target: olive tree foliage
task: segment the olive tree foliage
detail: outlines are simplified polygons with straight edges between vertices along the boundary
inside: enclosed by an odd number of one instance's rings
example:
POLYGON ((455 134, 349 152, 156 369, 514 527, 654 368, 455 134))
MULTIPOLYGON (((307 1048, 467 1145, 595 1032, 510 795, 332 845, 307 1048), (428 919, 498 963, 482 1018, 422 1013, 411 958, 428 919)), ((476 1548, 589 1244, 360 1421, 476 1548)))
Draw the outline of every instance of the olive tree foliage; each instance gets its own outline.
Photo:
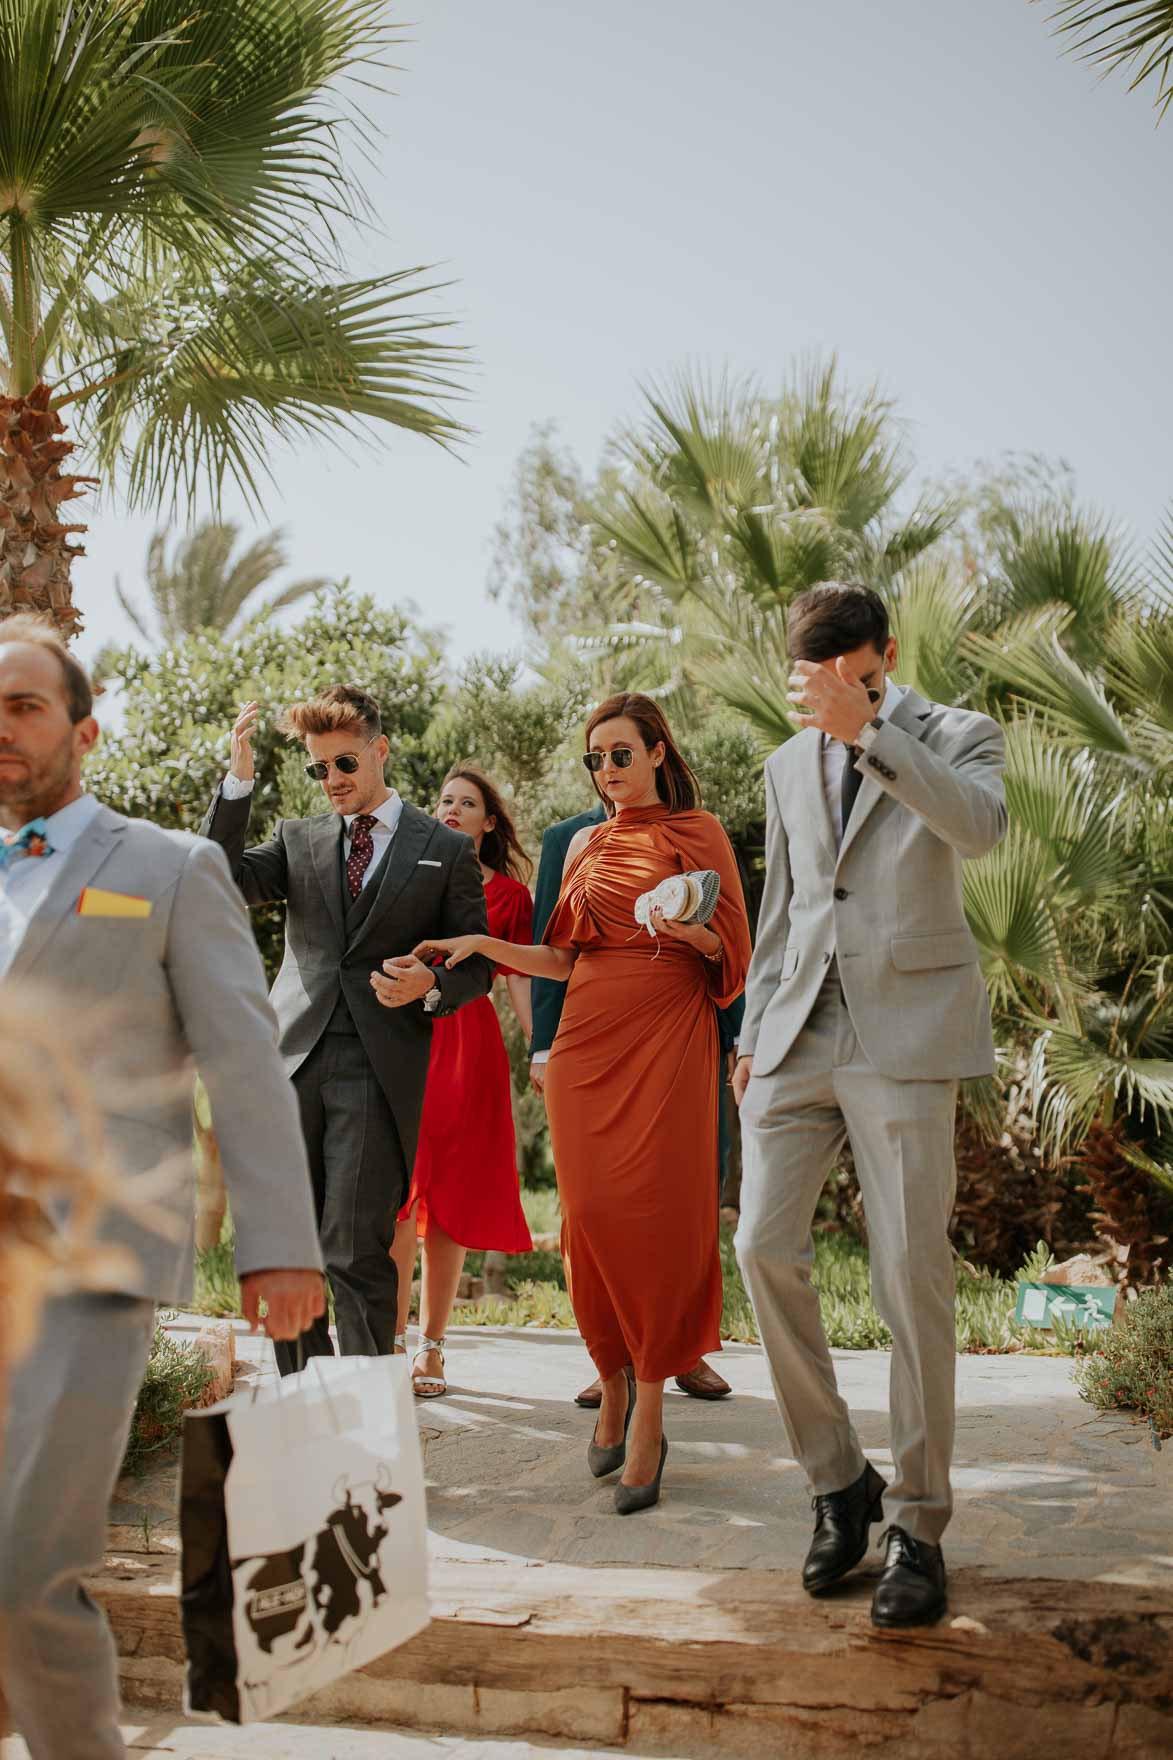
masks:
MULTIPOLYGON (((413 627, 404 613, 379 605, 373 598, 338 586, 317 596, 307 617, 287 629, 270 620, 250 625, 234 638, 206 628, 152 653, 129 647, 106 654, 106 682, 121 687, 122 727, 101 741, 87 768, 87 785, 110 807, 170 828, 196 830, 228 765, 231 726, 243 702, 257 700, 261 714, 254 744, 257 770, 250 834, 255 842, 268 836, 279 819, 326 809, 322 791, 304 775, 305 751, 278 734, 274 725, 281 708, 339 682, 358 682, 378 699, 390 747, 387 774, 404 796, 424 803, 435 789, 436 761, 428 740, 445 691, 439 642, 430 632, 413 627)), ((261 950, 271 965, 282 919, 279 909, 254 913, 261 950)))

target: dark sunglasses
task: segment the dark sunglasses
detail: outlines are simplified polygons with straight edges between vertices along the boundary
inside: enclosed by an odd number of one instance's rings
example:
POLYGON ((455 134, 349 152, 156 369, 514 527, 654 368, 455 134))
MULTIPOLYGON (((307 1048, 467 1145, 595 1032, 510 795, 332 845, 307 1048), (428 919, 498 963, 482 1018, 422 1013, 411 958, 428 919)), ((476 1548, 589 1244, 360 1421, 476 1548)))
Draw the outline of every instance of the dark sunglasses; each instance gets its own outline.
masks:
MULTIPOLYGON (((333 760, 311 762, 305 766, 305 774, 313 780, 320 782, 325 780, 328 776, 331 764, 343 775, 351 775, 358 771, 361 757, 353 754, 346 753, 333 760)), ((363 751, 380 736, 376 735, 366 742, 363 751)))
POLYGON ((608 756, 616 768, 623 769, 631 766, 634 758, 634 750, 620 745, 607 753, 592 750, 583 754, 582 762, 593 775, 601 770, 608 756))

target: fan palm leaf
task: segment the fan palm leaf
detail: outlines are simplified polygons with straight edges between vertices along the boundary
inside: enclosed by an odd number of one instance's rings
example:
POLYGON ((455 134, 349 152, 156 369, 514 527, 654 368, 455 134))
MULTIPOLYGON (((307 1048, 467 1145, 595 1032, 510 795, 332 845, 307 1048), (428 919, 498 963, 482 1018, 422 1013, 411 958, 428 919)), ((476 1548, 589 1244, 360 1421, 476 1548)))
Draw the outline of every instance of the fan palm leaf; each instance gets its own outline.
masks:
POLYGON ((1071 37, 1071 51, 1111 72, 1121 67, 1131 69, 1129 89, 1135 90, 1147 82, 1155 82, 1157 89, 1155 105, 1162 117, 1173 99, 1173 3, 1169 0, 1059 0, 1049 16, 1059 34, 1071 37))
POLYGON ((1127 758, 1135 756, 1128 728, 1113 709, 1100 682, 1076 663, 1059 640, 1072 614, 1047 609, 1007 624, 995 637, 972 632, 966 640, 966 651, 993 677, 1006 684, 1026 701, 1043 707, 1053 733, 1073 743, 1127 758))
POLYGON ((405 428, 451 447, 466 431, 450 412, 463 352, 441 339, 418 270, 349 281, 342 272, 342 238, 369 210, 343 150, 350 135, 367 145, 375 136, 359 105, 400 34, 383 0, 244 0, 192 7, 189 0, 0 0, 0 385, 6 428, 22 452, 37 453, 35 508, 10 484, 0 488, 0 616, 15 607, 50 610, 66 632, 80 623, 70 598, 68 528, 50 514, 91 478, 68 474, 60 411, 71 405, 83 412, 82 437, 108 473, 125 469, 130 504, 157 504, 235 482, 254 503, 278 439, 362 433, 366 422, 405 428))

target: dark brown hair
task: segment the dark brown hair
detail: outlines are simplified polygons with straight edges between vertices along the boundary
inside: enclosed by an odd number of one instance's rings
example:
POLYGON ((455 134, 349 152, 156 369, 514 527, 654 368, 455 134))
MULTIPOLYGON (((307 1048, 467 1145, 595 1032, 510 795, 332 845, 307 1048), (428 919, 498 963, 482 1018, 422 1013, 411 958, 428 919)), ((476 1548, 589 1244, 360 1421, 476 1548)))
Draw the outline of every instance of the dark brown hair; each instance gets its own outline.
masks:
POLYGON ((52 622, 33 613, 18 613, 0 622, 0 644, 26 643, 40 647, 52 653, 61 666, 67 708, 71 722, 76 725, 92 714, 94 690, 88 674, 70 652, 52 622))
POLYGON ((453 781, 464 780, 474 785, 481 794, 487 816, 493 817, 496 822, 493 828, 485 832, 480 851, 480 859, 483 864, 497 872, 505 873, 527 885, 534 871, 534 863, 521 844, 512 817, 505 804, 499 787, 483 768, 472 760, 453 765, 444 779, 441 790, 453 781))
MULTIPOLYGON (((662 709, 652 698, 642 694, 619 693, 609 698, 595 709, 588 721, 585 732, 585 749, 589 750, 593 733, 602 723, 623 717, 634 722, 648 751, 662 741, 666 755, 656 771, 657 793, 672 812, 691 810, 701 806, 701 792, 699 782, 675 742, 662 709)), ((614 804, 604 793, 596 777, 592 776, 596 792, 604 802, 609 816, 615 813, 614 804)))
POLYGON ((382 732, 380 707, 372 695, 355 685, 335 685, 314 698, 294 704, 282 712, 276 723, 278 731, 290 737, 304 741, 307 736, 360 728, 370 741, 382 732))
POLYGON ((883 599, 871 589, 859 583, 824 582, 807 589, 793 600, 787 613, 787 640, 790 658, 816 663, 832 659, 870 644, 882 655, 889 639, 890 631, 888 611, 883 599))

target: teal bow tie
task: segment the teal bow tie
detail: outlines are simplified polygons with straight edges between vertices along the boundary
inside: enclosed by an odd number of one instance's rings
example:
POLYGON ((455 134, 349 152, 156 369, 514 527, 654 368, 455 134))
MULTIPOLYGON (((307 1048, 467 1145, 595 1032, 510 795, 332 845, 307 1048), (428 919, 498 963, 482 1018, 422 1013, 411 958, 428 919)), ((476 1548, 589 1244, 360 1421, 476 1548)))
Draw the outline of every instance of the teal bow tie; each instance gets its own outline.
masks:
POLYGON ((53 853, 53 847, 49 841, 47 824, 45 818, 39 818, 22 828, 20 832, 0 839, 0 871, 14 858, 21 855, 33 857, 46 856, 53 853))

